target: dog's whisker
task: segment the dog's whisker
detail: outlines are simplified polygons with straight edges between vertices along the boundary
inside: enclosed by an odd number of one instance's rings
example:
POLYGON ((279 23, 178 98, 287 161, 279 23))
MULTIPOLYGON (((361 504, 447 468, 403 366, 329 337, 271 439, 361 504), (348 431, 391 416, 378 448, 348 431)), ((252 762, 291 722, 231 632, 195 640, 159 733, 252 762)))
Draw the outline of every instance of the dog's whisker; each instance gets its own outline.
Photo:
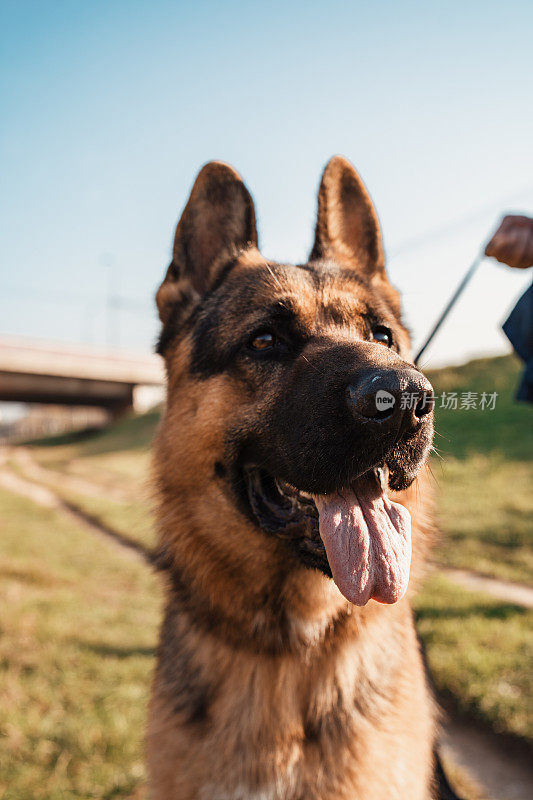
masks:
POLYGON ((266 265, 267 270, 270 274, 274 282, 279 288, 282 292, 283 291, 283 287, 280 281, 279 280, 275 275, 272 269, 268 263, 266 265))

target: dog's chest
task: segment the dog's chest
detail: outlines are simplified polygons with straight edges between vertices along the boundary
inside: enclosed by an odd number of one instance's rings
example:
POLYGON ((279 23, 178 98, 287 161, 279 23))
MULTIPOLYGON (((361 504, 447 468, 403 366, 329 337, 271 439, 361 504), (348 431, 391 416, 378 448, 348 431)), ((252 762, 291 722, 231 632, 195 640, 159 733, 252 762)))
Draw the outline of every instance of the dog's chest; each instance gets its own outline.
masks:
POLYGON ((201 671, 191 657, 179 659, 175 651, 163 652, 156 682, 149 743, 155 800, 354 800, 370 797, 374 800, 428 800, 433 734, 433 716, 419 659, 406 657, 405 637, 409 630, 387 625, 387 635, 351 638, 312 657, 269 656, 217 647, 202 651, 201 671))
MULTIPOLYGON (((361 672, 361 658, 348 651, 345 658, 338 658, 329 664, 309 666, 290 664, 264 665, 249 672, 242 670, 236 676, 236 684, 227 686, 224 706, 229 714, 224 720, 220 717, 210 732, 204 753, 211 752, 211 768, 205 776, 199 796, 203 800, 331 800, 349 800, 370 796, 375 800, 400 800, 408 796, 413 800, 425 798, 424 779, 414 765, 408 766, 413 757, 407 752, 414 742, 402 724, 398 725, 393 708, 393 693, 387 692, 388 670, 383 664, 379 682, 368 666, 366 675, 361 672)), ((421 761, 427 760, 427 754, 420 752, 421 761)))
POLYGON ((230 688, 225 700, 233 694, 233 701, 227 704, 228 714, 226 719, 219 718, 209 735, 215 749, 223 740, 225 754, 218 763, 216 780, 207 779, 200 793, 202 800, 295 800, 302 798, 329 798, 328 786, 342 783, 343 762, 353 763, 358 714, 356 706, 346 701, 338 683, 330 678, 314 683, 305 669, 298 671, 282 667, 273 673, 269 670, 256 670, 243 682, 241 673, 240 690, 233 693, 230 688))

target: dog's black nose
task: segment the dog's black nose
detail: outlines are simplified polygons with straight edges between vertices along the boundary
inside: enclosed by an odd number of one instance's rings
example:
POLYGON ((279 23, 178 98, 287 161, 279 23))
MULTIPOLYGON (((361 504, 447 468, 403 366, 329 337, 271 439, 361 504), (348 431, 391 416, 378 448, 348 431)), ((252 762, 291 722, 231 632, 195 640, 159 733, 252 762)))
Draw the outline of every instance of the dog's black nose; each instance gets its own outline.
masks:
POLYGON ((381 430, 397 427, 405 431, 416 429, 433 410, 434 402, 433 388, 427 379, 414 368, 407 367, 403 369, 386 369, 367 371, 348 385, 346 392, 349 409, 356 420, 376 425, 381 430))

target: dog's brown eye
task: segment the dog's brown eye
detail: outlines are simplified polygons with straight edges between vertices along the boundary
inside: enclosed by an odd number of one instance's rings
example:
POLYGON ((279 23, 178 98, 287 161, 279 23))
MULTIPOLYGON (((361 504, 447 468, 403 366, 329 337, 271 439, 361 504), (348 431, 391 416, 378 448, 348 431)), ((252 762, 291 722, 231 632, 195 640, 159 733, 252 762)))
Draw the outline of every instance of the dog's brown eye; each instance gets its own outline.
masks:
POLYGON ((389 347, 392 345, 392 335, 389 329, 383 326, 376 326, 372 331, 372 337, 374 341, 381 343, 389 347))
POLYGON ((258 352, 264 352, 273 349, 275 342, 275 338, 273 334, 269 332, 262 332, 262 333, 255 335, 250 342, 250 348, 258 352))

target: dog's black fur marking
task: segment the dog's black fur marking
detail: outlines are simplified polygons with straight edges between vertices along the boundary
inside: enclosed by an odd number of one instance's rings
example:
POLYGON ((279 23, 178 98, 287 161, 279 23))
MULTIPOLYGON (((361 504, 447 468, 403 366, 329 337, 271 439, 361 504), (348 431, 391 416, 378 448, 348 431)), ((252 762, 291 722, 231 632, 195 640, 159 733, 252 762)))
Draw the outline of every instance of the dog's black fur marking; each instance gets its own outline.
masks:
POLYGON ((209 684, 199 675, 199 670, 192 665, 191 657, 182 638, 180 647, 176 648, 176 641, 180 641, 177 631, 177 618, 180 611, 176 606, 171 605, 167 610, 163 621, 158 655, 162 671, 161 677, 172 701, 174 713, 185 719, 187 725, 201 726, 208 722, 210 707, 216 695, 216 688, 213 684, 209 684), (165 649, 172 644, 172 658, 165 658, 165 649))

